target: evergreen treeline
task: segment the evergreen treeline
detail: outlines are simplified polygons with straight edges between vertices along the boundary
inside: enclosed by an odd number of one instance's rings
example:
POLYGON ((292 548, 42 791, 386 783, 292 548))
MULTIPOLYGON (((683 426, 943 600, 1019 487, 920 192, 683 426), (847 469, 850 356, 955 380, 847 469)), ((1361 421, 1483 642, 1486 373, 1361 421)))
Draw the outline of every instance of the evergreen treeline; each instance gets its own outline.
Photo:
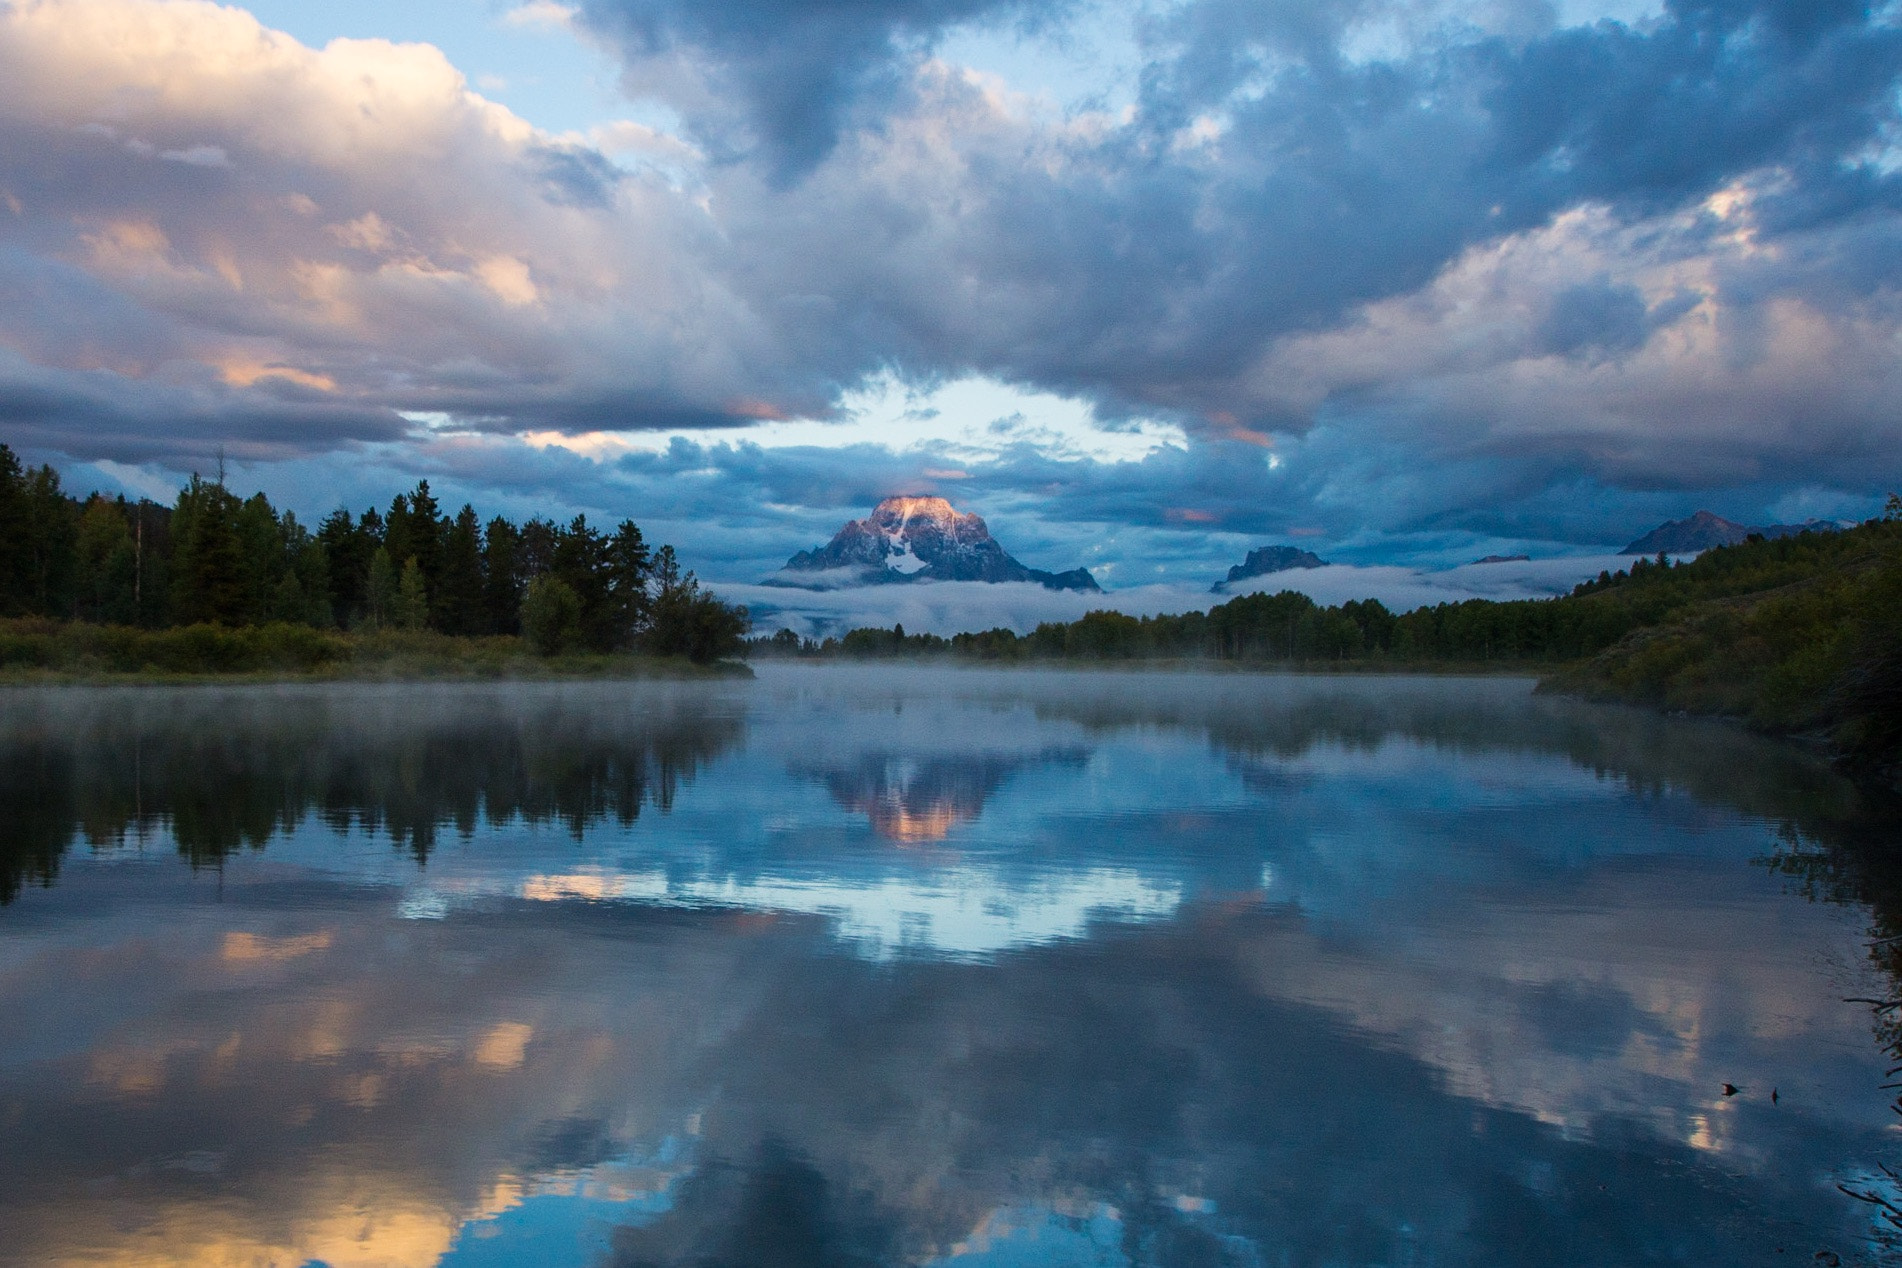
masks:
POLYGON ((1850 565, 1902 543, 1902 524, 1890 517, 1843 532, 1810 533, 1713 549, 1686 563, 1638 558, 1628 571, 1604 572, 1559 598, 1500 601, 1475 599, 1429 606, 1398 615, 1373 598, 1324 607, 1296 591, 1248 594, 1201 612, 1141 617, 1099 609, 1069 623, 1044 623, 1025 636, 1004 628, 947 637, 864 627, 818 643, 785 631, 747 643, 752 655, 863 658, 941 654, 988 660, 1082 659, 1086 660, 1205 659, 1309 664, 1350 662, 1560 664, 1599 654, 1638 630, 1659 625, 1700 604, 1770 592, 1850 565))
POLYGON ((447 515, 424 480, 381 513, 371 508, 358 517, 339 507, 312 529, 259 493, 243 500, 219 483, 194 477, 170 507, 146 499, 67 496, 52 468, 24 469, 9 447, 0 444, 0 615, 151 629, 204 625, 234 629, 275 624, 316 628, 427 630, 458 637, 523 636, 541 653, 643 651, 707 661, 736 651, 745 629, 745 611, 722 603, 680 568, 671 545, 652 550, 631 520, 605 533, 580 516, 564 526, 535 517, 520 526, 500 516, 483 522, 471 505, 447 515))
POLYGON ((1697 712, 1736 716, 1768 730, 1826 734, 1839 751, 1902 778, 1902 499, 1891 497, 1886 516, 1847 530, 1718 547, 1677 566, 1662 555, 1578 585, 1570 594, 1552 599, 1445 603, 1397 615, 1373 599, 1325 607, 1294 591, 1244 596, 1201 612, 1140 618, 1097 610, 1071 623, 1047 623, 1021 637, 1007 628, 942 637, 893 629, 858 629, 818 644, 784 631, 748 644, 753 655, 857 658, 939 655, 989 661, 1195 659, 1281 663, 1306 667, 1495 664, 1553 671, 1555 688, 1697 712))

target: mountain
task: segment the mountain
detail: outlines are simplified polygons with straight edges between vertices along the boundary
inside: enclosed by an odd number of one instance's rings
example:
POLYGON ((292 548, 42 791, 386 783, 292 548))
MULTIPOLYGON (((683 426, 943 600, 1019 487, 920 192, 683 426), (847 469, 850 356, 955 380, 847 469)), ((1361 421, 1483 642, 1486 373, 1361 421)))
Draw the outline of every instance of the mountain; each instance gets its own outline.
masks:
POLYGON ((981 516, 957 512, 945 499, 934 497, 889 497, 880 502, 866 519, 849 521, 825 546, 795 554, 768 584, 816 588, 840 584, 841 580, 821 580, 817 574, 831 574, 849 584, 887 584, 929 581, 1035 582, 1053 590, 1101 591, 1088 569, 1078 568, 1057 574, 1029 568, 1010 555, 992 538, 981 516), (811 581, 789 574, 813 574, 811 581))
POLYGON ((1840 531, 1842 526, 1832 521, 1812 520, 1800 525, 1777 524, 1762 526, 1743 526, 1707 511, 1699 511, 1684 521, 1669 521, 1628 545, 1621 553, 1627 555, 1688 554, 1720 546, 1740 544, 1754 533, 1770 539, 1794 536, 1806 531, 1840 531))
POLYGON ((1211 593, 1223 593, 1228 585, 1246 579, 1292 569, 1308 569, 1328 566, 1326 562, 1311 552, 1288 546, 1268 546, 1250 551, 1242 564, 1231 567, 1225 579, 1211 587, 1211 593))

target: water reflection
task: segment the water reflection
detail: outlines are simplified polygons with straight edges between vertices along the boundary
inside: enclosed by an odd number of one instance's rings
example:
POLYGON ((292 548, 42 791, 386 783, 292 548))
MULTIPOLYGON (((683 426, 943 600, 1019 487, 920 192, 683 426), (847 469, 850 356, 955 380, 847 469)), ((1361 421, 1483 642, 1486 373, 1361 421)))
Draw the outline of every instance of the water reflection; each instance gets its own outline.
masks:
POLYGON ((22 1263, 663 1264, 1779 1263, 1873 1251, 1870 1211, 1834 1188, 1894 1159, 1882 1050, 1870 1041, 1862 931, 1896 921, 1893 820, 1881 804, 1795 753, 1727 730, 1530 698, 1523 684, 1006 674, 928 677, 787 669, 750 686, 138 696, 9 700, 6 812, 36 815, 52 888, 23 890, 0 916, 0 1257, 22 1263), (197 832, 228 770, 252 848, 197 871, 134 840, 197 832), (917 818, 956 808, 926 850, 879 824, 880 804, 917 818), (387 844, 397 820, 445 834, 423 862, 387 844), (25 780, 61 768, 60 802, 36 803, 25 780), (123 812, 125 744, 133 746, 133 812, 123 812))
POLYGON ((989 799, 1011 774, 1029 765, 1053 765, 1075 769, 1087 758, 1086 750, 1066 749, 1027 755, 951 754, 920 759, 906 753, 864 753, 846 768, 815 772, 841 806, 866 816, 874 831, 881 837, 904 845, 944 842, 958 826, 976 819, 989 799))
POLYGON ((632 824, 647 804, 666 809, 683 781, 737 740, 741 726, 734 703, 659 689, 639 694, 630 710, 601 709, 593 692, 572 686, 499 688, 342 686, 228 691, 82 690, 12 692, 0 720, 0 819, 9 829, 0 843, 0 902, 10 901, 24 881, 50 884, 75 837, 97 847, 164 833, 193 864, 213 864, 243 848, 259 849, 313 817, 335 830, 383 833, 424 862, 445 829, 470 837, 479 825, 560 822, 578 839, 596 823, 632 824))

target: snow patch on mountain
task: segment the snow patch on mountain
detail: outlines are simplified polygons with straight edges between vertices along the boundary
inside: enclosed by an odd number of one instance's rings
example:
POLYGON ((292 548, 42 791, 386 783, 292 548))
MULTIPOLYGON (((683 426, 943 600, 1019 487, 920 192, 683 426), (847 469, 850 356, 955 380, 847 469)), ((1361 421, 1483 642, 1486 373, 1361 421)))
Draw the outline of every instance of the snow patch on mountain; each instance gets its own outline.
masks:
POLYGON ((812 589, 934 581, 1031 582, 1047 589, 1097 592, 1101 589, 1086 568, 1055 573, 1029 568, 1007 553, 991 536, 981 516, 956 511, 946 499, 935 497, 893 497, 882 500, 865 519, 849 521, 826 545, 795 554, 779 572, 761 584, 812 589))

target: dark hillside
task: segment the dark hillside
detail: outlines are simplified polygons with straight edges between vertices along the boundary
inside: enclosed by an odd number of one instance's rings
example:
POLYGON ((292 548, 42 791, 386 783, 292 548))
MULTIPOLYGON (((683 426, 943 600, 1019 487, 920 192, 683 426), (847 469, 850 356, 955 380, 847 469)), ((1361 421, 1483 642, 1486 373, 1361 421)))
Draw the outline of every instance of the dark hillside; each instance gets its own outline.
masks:
POLYGON ((1701 713, 1734 716, 1766 730, 1816 735, 1850 757, 1894 777, 1902 749, 1902 526, 1893 515, 1840 534, 1814 535, 1716 550, 1687 567, 1668 570, 1682 600, 1647 612, 1647 620, 1606 650, 1553 676, 1550 689, 1701 713))

